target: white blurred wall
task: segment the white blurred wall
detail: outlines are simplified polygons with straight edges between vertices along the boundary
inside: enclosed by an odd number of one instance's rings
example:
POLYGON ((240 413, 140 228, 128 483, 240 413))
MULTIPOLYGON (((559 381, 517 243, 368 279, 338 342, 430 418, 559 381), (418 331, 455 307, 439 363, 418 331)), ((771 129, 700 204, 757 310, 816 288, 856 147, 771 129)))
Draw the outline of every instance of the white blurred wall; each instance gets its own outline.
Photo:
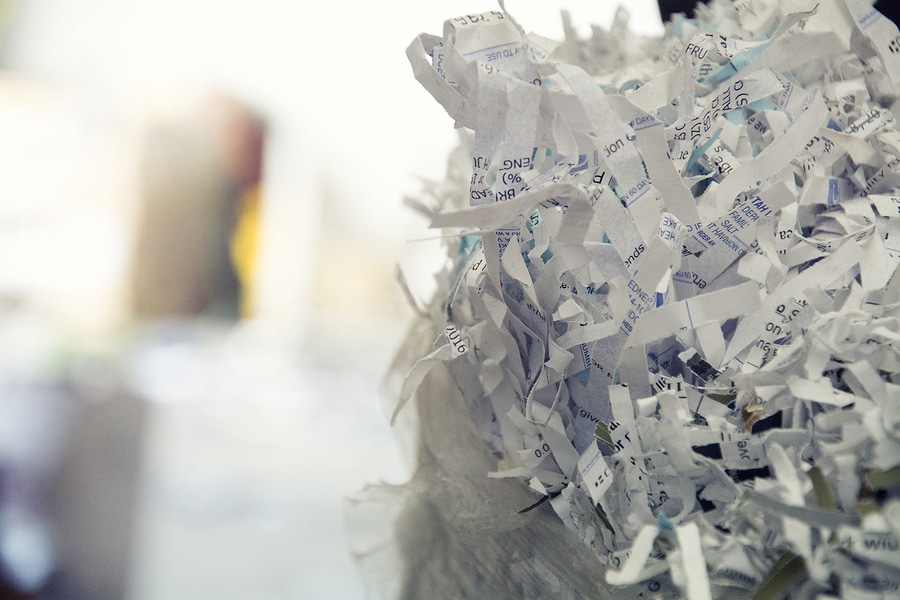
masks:
MULTIPOLYGON (((19 3, 19 15, 6 45, 6 64, 33 82, 68 97, 68 124, 44 123, 40 126, 60 129, 49 138, 32 139, 28 149, 37 153, 52 140, 54 148, 47 158, 54 176, 46 181, 89 174, 89 181, 112 180, 105 190, 68 188, 49 192, 23 180, 23 196, 0 199, 0 219, 39 192, 42 202, 65 202, 56 196, 70 194, 75 204, 98 203, 97 194, 114 195, 108 200, 122 208, 128 188, 119 178, 125 166, 108 162, 122 155, 120 148, 102 148, 102 143, 127 146, 135 119, 186 110, 195 94, 211 89, 226 90, 256 107, 272 123, 266 178, 265 278, 262 309, 267 316, 301 327, 311 307, 310 284, 317 268, 323 188, 329 191, 328 203, 357 250, 369 249, 389 263, 404 255, 414 271, 417 251, 404 240, 427 236, 421 222, 401 207, 400 197, 419 188, 414 176, 441 177, 446 153, 455 140, 449 118, 413 78, 403 50, 420 30, 440 34, 443 20, 459 14, 497 8, 490 1, 456 0, 434 3, 407 0, 392 3, 348 2, 297 3, 279 0, 244 1, 226 0, 32 0, 19 3)), ((610 24, 617 4, 585 0, 539 3, 511 0, 506 7, 526 28, 551 37, 561 36, 560 7, 568 8, 579 31, 588 36, 590 23, 610 24)), ((92 231, 93 244, 108 244, 103 250, 123 248, 115 218, 92 213, 72 227, 107 229, 106 239, 92 231)), ((627 2, 635 31, 660 32, 658 11, 653 0, 627 2)), ((109 278, 121 265, 84 253, 84 259, 109 278)), ((11 158, 31 166, 36 163, 26 154, 11 158)), ((40 275, 50 275, 54 266, 40 263, 40 275)), ((52 255, 66 254, 54 247, 52 255)))

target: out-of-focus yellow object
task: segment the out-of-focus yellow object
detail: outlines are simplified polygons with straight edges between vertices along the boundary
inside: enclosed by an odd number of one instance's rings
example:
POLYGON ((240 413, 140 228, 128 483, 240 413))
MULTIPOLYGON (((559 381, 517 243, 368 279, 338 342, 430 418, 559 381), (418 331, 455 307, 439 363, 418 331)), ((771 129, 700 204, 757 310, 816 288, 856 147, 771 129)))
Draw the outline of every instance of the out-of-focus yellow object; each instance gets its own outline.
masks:
POLYGON ((256 271, 261 213, 261 186, 257 184, 245 190, 241 198, 240 210, 236 226, 231 239, 231 258, 240 283, 241 292, 240 299, 240 318, 249 318, 255 315, 256 307, 257 275, 256 271))
POLYGON ((133 261, 133 312, 138 318, 205 317, 228 320, 255 316, 257 307, 256 249, 259 244, 261 212, 261 181, 265 135, 263 121, 241 101, 222 93, 212 93, 174 116, 154 121, 145 135, 141 201, 140 228, 133 261))

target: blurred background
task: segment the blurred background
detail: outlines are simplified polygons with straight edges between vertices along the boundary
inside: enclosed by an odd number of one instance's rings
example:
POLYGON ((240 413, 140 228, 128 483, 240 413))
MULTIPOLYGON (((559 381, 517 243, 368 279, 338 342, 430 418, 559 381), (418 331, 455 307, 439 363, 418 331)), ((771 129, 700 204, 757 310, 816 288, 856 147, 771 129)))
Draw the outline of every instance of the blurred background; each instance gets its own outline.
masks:
MULTIPOLYGON (((439 180, 456 137, 451 120, 414 80, 403 51, 420 30, 440 34, 445 18, 498 8, 490 1, 363 3, 212 0, 0 0, 0 598, 132 599, 224 599, 364 598, 348 551, 342 503, 369 482, 404 482, 408 472, 383 413, 377 385, 413 316, 396 284, 396 264, 404 270, 416 296, 427 300, 439 255, 423 220, 403 207, 402 198, 419 192, 423 180, 439 180)), ((562 36, 561 7, 569 10, 579 34, 589 36, 591 23, 610 26, 617 4, 590 0, 539 3, 511 0, 505 5, 525 28, 556 39, 562 36)), ((650 35, 663 30, 655 0, 629 0, 632 29, 650 35)))

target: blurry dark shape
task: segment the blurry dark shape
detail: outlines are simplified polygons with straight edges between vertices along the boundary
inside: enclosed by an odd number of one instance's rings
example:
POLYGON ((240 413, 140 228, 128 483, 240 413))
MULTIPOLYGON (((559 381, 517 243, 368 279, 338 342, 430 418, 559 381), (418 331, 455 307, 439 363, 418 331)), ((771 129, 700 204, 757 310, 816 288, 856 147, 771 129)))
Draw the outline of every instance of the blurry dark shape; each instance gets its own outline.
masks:
POLYGON ((263 163, 264 131, 262 121, 242 103, 226 95, 215 95, 208 102, 203 116, 210 131, 216 153, 229 178, 238 189, 245 190, 260 183, 262 175, 263 163))
POLYGON ((143 319, 198 316, 237 319, 249 301, 241 299, 243 282, 245 299, 251 292, 258 218, 247 224, 247 214, 256 215, 262 167, 264 136, 262 123, 246 106, 228 97, 219 95, 211 98, 199 114, 158 122, 149 129, 145 138, 141 171, 141 214, 133 264, 132 303, 134 317, 143 319), (241 246, 233 257, 232 240, 237 228, 241 246))
POLYGON ((219 95, 211 99, 206 115, 220 161, 239 195, 238 217, 230 239, 230 256, 240 284, 240 317, 252 317, 256 312, 256 263, 260 222, 265 135, 264 122, 243 104, 227 96, 219 95))
POLYGON ((671 20, 672 15, 680 13, 689 18, 693 17, 694 10, 697 4, 696 0, 658 0, 661 17, 664 23, 671 20))
MULTIPOLYGON (((13 369, 7 364, 0 365, 0 599, 69 600, 116 600, 128 596, 136 509, 146 404, 126 389, 119 375, 109 376, 116 368, 108 364, 72 370, 72 360, 49 370, 32 364, 29 372, 13 369)), ((7 322, 3 334, 9 336, 7 322)))
POLYGON ((138 479, 141 463, 142 436, 146 405, 119 382, 106 382, 101 385, 73 386, 73 400, 77 410, 71 425, 69 447, 55 482, 52 506, 56 517, 56 544, 59 557, 59 575, 51 582, 49 598, 113 600, 127 597, 138 499, 138 479))
POLYGON ((58 533, 52 528, 57 516, 52 499, 54 486, 63 469, 61 461, 69 448, 71 418, 74 406, 72 396, 64 384, 39 376, 23 376, 4 369, 0 386, 0 488, 0 598, 45 598, 54 584, 54 576, 62 572, 59 556, 58 533))
POLYGON ((898 4, 896 0, 881 0, 875 3, 875 8, 897 25, 900 18, 900 4, 898 4))

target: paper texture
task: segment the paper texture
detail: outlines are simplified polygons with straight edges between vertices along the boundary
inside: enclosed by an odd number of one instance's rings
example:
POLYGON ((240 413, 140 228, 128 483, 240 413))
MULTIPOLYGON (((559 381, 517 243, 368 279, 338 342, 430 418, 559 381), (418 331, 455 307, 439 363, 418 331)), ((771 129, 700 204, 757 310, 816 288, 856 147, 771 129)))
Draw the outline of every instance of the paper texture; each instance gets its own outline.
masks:
MULTIPOLYGON (((900 84, 899 30, 862 0, 743 0, 698 8, 698 20, 675 19, 660 40, 643 40, 596 28, 591 39, 550 40, 521 30, 510 16, 498 10, 447 21, 442 38, 423 34, 407 50, 415 74, 460 129, 469 156, 454 154, 431 225, 447 239, 448 267, 438 275, 438 291, 417 331, 431 345, 409 356, 394 415, 418 421, 419 467, 407 494, 427 497, 452 545, 461 531, 501 535, 483 566, 461 565, 453 585, 489 590, 501 579, 513 591, 492 597, 580 597, 584 590, 628 598, 749 598, 760 594, 858 598, 890 597, 900 588, 900 359, 900 240, 900 139, 891 110, 900 84), (567 551, 587 570, 562 568, 567 551), (533 540, 553 530, 554 550, 533 540)), ((416 561, 405 570, 408 586, 434 576, 416 561)), ((425 552, 453 553, 437 539, 425 552)), ((398 524, 407 537, 415 524, 398 524)))

